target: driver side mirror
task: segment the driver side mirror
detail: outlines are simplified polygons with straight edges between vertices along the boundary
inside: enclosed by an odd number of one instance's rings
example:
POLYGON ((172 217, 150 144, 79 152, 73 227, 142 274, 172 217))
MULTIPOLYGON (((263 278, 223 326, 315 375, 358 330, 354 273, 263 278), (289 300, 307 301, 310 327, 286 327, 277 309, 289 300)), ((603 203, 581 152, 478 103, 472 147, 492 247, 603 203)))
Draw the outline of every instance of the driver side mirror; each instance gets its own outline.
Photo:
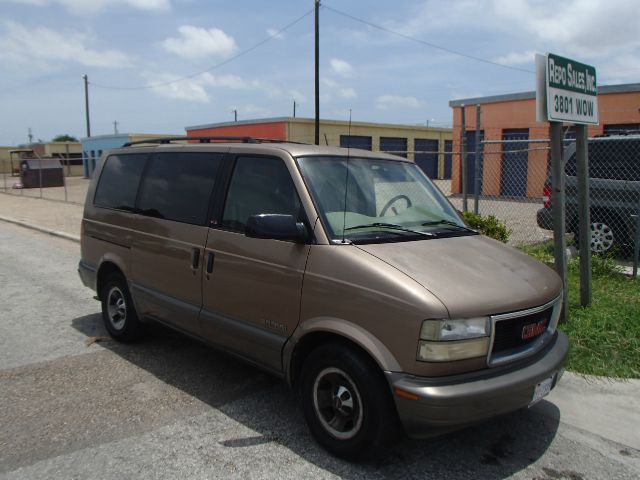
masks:
POLYGON ((306 243, 309 237, 309 234, 305 225, 301 222, 296 222, 295 216, 282 214, 268 214, 264 213, 250 216, 246 225, 245 236, 253 238, 272 239, 277 240, 292 241, 298 243, 306 243))

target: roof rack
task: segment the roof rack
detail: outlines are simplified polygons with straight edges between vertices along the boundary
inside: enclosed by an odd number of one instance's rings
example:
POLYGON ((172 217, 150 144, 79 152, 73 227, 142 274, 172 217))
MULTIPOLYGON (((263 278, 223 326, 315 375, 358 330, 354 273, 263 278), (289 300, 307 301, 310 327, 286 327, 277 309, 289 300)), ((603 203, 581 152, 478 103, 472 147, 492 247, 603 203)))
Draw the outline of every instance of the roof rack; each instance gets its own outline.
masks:
POLYGON ((246 136, 177 136, 175 137, 171 137, 155 138, 130 142, 125 143, 122 147, 128 147, 133 145, 148 144, 170 144, 174 142, 194 141, 198 141, 198 143, 213 143, 226 142, 249 143, 282 143, 305 144, 301 142, 295 142, 281 139, 265 138, 261 138, 246 136))

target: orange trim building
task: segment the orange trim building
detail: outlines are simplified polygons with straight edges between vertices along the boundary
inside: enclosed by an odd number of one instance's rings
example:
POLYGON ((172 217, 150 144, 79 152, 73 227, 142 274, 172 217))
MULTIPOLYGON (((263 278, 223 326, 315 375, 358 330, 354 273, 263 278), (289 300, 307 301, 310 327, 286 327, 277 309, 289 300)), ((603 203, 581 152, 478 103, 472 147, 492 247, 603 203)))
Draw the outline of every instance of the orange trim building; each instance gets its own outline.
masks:
MULTIPOLYGON (((540 197, 547 174, 548 162, 548 144, 531 142, 527 140, 549 139, 549 123, 536 122, 535 91, 512 94, 465 99, 450 101, 449 105, 453 110, 453 158, 451 192, 458 193, 462 192, 461 177, 461 142, 462 108, 465 110, 468 176, 467 190, 470 194, 474 193, 476 109, 479 104, 481 109, 480 129, 483 140, 519 140, 510 144, 484 146, 484 154, 480 157, 481 179, 481 194, 495 196, 540 197)), ((588 127, 589 136, 627 132, 640 133, 640 83, 598 87, 599 125, 592 125, 588 127)), ((570 124, 565 124, 567 133, 571 133, 570 124)))

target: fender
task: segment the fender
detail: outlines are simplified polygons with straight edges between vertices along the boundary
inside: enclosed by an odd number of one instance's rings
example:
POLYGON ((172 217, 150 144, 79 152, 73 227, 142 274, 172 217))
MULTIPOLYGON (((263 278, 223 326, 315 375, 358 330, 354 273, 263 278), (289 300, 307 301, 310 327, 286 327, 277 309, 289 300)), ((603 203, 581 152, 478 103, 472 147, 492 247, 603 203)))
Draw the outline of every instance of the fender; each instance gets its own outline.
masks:
POLYGON ((331 333, 351 341, 367 352, 383 371, 397 372, 403 370, 394 356, 380 340, 362 327, 347 320, 331 317, 317 317, 302 322, 287 341, 283 349, 283 369, 288 382, 291 382, 291 360, 295 348, 304 337, 315 332, 331 333))

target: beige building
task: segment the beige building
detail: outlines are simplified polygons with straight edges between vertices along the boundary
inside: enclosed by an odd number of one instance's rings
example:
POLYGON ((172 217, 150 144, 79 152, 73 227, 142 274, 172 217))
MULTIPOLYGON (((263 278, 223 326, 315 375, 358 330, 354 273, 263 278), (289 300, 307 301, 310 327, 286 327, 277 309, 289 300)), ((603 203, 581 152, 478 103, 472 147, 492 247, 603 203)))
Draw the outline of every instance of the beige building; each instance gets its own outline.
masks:
MULTIPOLYGON (((320 143, 324 145, 360 148, 368 150, 389 152, 412 159, 432 178, 451 178, 451 161, 452 129, 428 127, 423 125, 405 125, 376 123, 354 122, 331 120, 320 120, 320 143)), ((315 143, 315 123, 313 119, 293 117, 276 118, 214 124, 186 127, 187 135, 191 137, 204 136, 246 136, 284 140, 308 143, 315 143)))

